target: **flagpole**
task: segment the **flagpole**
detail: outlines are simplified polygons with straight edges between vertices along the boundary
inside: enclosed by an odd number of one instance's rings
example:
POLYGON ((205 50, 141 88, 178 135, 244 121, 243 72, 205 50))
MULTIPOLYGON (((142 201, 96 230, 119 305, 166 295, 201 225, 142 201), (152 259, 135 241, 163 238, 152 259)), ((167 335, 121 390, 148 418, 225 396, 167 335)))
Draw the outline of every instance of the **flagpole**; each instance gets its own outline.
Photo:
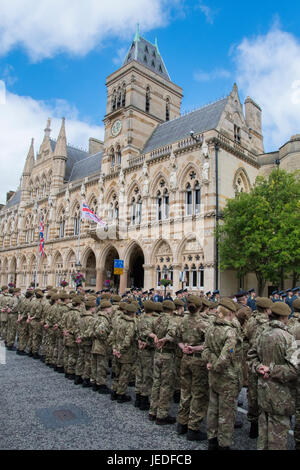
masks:
MULTIPOLYGON (((36 263, 35 276, 35 290, 37 287, 37 276, 39 260, 39 256, 40 238, 40 230, 39 230, 38 234, 39 232, 37 247, 36 263)), ((38 207, 37 206, 37 202, 35 208, 37 212, 38 207)), ((40 226, 41 220, 39 220, 39 226, 38 228, 40 229, 40 226)))
POLYGON ((80 214, 79 223, 78 240, 78 246, 77 257, 77 261, 76 265, 79 269, 81 267, 80 258, 80 241, 81 227, 82 209, 82 204, 81 202, 80 214))

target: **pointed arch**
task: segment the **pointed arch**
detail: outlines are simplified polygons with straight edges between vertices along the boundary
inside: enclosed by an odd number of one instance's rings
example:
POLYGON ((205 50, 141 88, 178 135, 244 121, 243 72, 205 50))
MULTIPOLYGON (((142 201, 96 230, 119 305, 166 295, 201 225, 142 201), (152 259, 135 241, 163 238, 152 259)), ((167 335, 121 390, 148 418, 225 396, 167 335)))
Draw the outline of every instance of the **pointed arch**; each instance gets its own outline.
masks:
POLYGON ((160 170, 154 175, 150 189, 150 194, 154 194, 154 190, 155 192, 158 188, 160 181, 160 180, 164 180, 166 184, 167 188, 168 187, 169 177, 167 174, 160 170))
POLYGON ((233 183, 233 185, 234 193, 237 194, 241 192, 249 192, 251 188, 250 178, 249 177, 246 171, 243 167, 239 167, 234 176, 233 183))
POLYGON ((189 182, 186 180, 189 180, 192 184, 192 181, 196 179, 200 182, 201 176, 199 169, 199 166, 192 162, 188 162, 186 166, 181 170, 178 176, 179 188, 184 188, 186 183, 189 182), (197 175, 192 179, 189 177, 189 173, 190 173, 193 172, 197 175))

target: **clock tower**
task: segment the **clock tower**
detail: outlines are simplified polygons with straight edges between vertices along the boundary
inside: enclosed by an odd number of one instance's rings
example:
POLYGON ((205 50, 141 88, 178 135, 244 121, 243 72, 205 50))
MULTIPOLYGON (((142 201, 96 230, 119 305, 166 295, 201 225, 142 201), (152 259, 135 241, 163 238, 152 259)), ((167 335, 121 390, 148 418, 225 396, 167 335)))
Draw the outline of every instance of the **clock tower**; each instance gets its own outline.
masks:
POLYGON ((102 161, 102 170, 104 174, 114 173, 121 167, 126 168, 134 158, 142 154, 143 148, 157 126, 162 123, 180 116, 180 111, 182 96, 182 88, 172 82, 158 48, 157 41, 153 44, 141 37, 137 26, 136 35, 129 49, 121 68, 109 76, 106 81, 107 93, 107 108, 104 120, 105 127, 104 150, 102 161))

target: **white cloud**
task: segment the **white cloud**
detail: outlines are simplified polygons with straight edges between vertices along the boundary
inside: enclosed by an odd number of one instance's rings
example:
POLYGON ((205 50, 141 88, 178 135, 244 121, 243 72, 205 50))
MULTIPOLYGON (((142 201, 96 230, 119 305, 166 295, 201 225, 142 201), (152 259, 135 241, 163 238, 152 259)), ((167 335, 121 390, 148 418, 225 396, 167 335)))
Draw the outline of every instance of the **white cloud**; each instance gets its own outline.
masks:
POLYGON ((114 2, 107 2, 103 0, 51 0, 0 0, 0 54, 5 55, 13 48, 20 45, 25 49, 33 61, 39 60, 47 57, 51 57, 60 52, 66 52, 78 55, 84 55, 96 46, 100 46, 107 37, 114 36, 128 39, 134 33, 136 22, 140 23, 142 31, 147 31, 167 24, 171 10, 179 6, 181 0, 176 0, 171 3, 166 0, 114 0, 114 2))
POLYGON ((244 39, 235 49, 235 58, 237 67, 236 74, 236 80, 241 91, 245 96, 249 95, 261 106, 262 110, 263 129, 265 146, 265 151, 271 151, 282 145, 293 135, 300 132, 300 41, 293 35, 275 26, 265 35, 257 36, 251 39, 244 39))
POLYGON ((212 8, 200 1, 196 8, 200 9, 205 16, 208 23, 213 24, 214 22, 214 18, 218 12, 218 10, 213 10, 212 8))
POLYGON ((194 73, 194 79, 197 81, 201 82, 205 82, 217 79, 229 78, 232 74, 227 70, 222 68, 218 68, 209 72, 207 71, 199 70, 194 73))
POLYGON ((29 148, 32 136, 35 140, 35 153, 37 152, 43 139, 44 133, 43 131, 46 126, 47 118, 52 116, 51 130, 52 128, 51 136, 54 140, 57 138, 61 124, 61 117, 66 116, 66 130, 68 143, 88 150, 88 139, 92 136, 96 138, 103 139, 104 133, 103 127, 92 125, 86 122, 80 121, 76 108, 63 100, 56 100, 49 103, 34 100, 30 97, 20 96, 10 93, 6 91, 6 102, 0 105, 0 166, 1 170, 0 175, 0 203, 5 203, 6 199, 6 193, 10 190, 14 190, 18 187, 29 148))

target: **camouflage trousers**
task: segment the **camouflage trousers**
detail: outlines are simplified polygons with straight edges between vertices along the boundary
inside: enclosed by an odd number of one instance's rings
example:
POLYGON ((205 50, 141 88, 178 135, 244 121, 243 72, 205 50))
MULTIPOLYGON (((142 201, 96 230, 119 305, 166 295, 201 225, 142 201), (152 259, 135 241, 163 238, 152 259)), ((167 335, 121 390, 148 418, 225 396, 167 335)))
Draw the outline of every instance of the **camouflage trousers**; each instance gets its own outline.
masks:
POLYGON ((139 350, 137 360, 137 367, 140 371, 138 392, 137 389, 137 377, 136 380, 136 393, 140 393, 140 395, 145 396, 150 396, 151 394, 153 382, 153 371, 154 353, 154 349, 145 349, 143 350, 139 350))
POLYGON ((47 344, 45 356, 45 363, 48 364, 54 364, 53 360, 55 344, 56 342, 56 332, 50 328, 49 327, 46 331, 46 335, 47 339, 46 342, 47 344))
POLYGON ((7 321, 1 321, 1 327, 0 332, 2 340, 6 341, 7 331, 7 321))
POLYGON ((71 374, 75 374, 75 371, 78 358, 78 346, 76 345, 74 346, 64 346, 64 369, 66 373, 71 374))
POLYGON ((32 331, 32 346, 31 350, 33 354, 37 354, 39 351, 41 345, 42 339, 42 334, 43 332, 41 323, 38 321, 32 320, 31 324, 30 324, 32 331))
POLYGON ((60 330, 56 330, 55 333, 55 339, 56 337, 55 344, 53 354, 52 363, 56 365, 58 367, 63 367, 64 365, 64 353, 63 336, 60 330))
POLYGON ((17 324, 16 322, 18 314, 10 314, 8 318, 7 338, 7 346, 12 347, 10 346, 14 346, 15 341, 17 332, 17 324))
POLYGON ((182 353, 181 355, 179 350, 179 355, 177 352, 175 355, 175 370, 174 389, 176 391, 180 391, 181 387, 181 369, 182 353))
POLYGON ((29 334, 29 328, 27 322, 26 324, 26 320, 21 320, 21 322, 17 323, 18 347, 17 345, 17 347, 19 351, 25 351, 28 342, 29 334))
POLYGON ((32 348, 33 332, 32 323, 30 322, 26 324, 28 324, 28 335, 27 348, 29 353, 32 353, 32 348))
POLYGON ((42 339, 41 343, 40 352, 42 356, 46 356, 47 346, 48 337, 46 331, 42 325, 42 339))
POLYGON ((83 367, 83 371, 82 378, 85 379, 90 379, 91 375, 91 361, 92 355, 91 353, 92 345, 87 345, 89 346, 83 346, 84 355, 83 360, 84 363, 83 367))
POLYGON ((300 450, 300 375, 298 370, 297 385, 296 405, 295 419, 295 423, 294 436, 296 450, 300 450))
POLYGON ((240 382, 232 380, 231 382, 222 380, 222 375, 214 376, 213 377, 209 371, 209 403, 207 417, 207 434, 209 439, 217 437, 219 445, 222 447, 232 446, 234 438, 234 428, 237 406, 237 401, 240 390, 240 382))
POLYGON ((84 368, 84 357, 85 353, 84 348, 83 346, 79 344, 78 347, 78 356, 75 370, 75 374, 78 376, 83 376, 84 368))
POLYGON ((177 420, 180 424, 187 425, 190 430, 198 431, 204 418, 206 417, 209 399, 208 371, 206 367, 206 364, 200 357, 184 354, 181 363, 181 393, 180 402, 177 420))
POLYGON ((129 382, 131 381, 132 375, 132 371, 133 363, 121 363, 117 357, 114 363, 114 368, 115 376, 113 380, 112 381, 112 390, 116 392, 118 395, 122 395, 126 393, 128 386, 129 382))
POLYGON ((247 393, 248 397, 248 410, 247 417, 250 422, 258 422, 259 411, 258 402, 258 379, 257 374, 253 373, 249 368, 248 370, 248 389, 247 393))
POLYGON ((142 351, 138 349, 136 357, 135 372, 135 393, 137 394, 141 394, 142 379, 142 375, 143 371, 142 370, 141 355, 142 351))
POLYGON ((259 433, 257 445, 257 450, 287 450, 288 434, 290 427, 290 416, 274 415, 269 414, 261 410, 259 416, 259 433))
POLYGON ((106 385, 107 380, 108 360, 108 356, 92 353, 91 358, 91 381, 97 384, 98 385, 106 385))
POLYGON ((153 382, 151 394, 151 403, 149 413, 160 419, 164 419, 168 416, 170 405, 173 397, 174 389, 174 367, 175 361, 174 352, 167 353, 155 351, 154 357, 153 376, 153 382))

